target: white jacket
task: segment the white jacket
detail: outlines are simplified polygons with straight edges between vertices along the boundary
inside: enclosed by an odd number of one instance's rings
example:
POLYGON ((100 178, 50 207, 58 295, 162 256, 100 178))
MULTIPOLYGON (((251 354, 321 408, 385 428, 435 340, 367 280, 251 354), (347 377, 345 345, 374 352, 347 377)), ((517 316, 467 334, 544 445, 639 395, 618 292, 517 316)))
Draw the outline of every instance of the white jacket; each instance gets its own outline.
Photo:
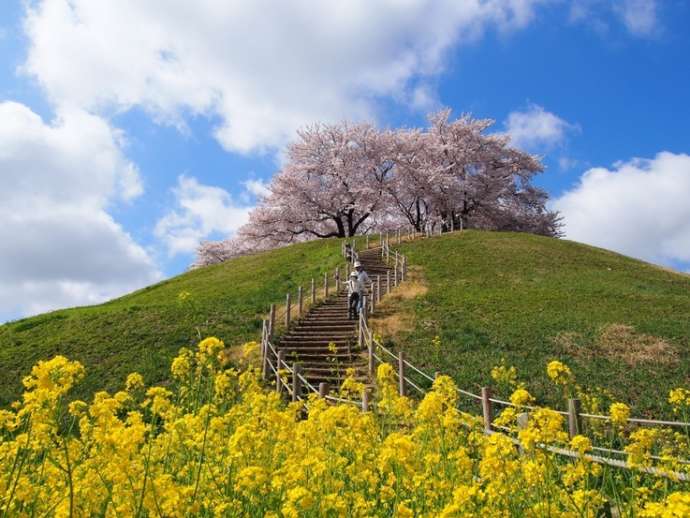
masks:
POLYGON ((358 279, 350 277, 347 282, 348 296, 354 293, 362 294, 364 286, 358 279))

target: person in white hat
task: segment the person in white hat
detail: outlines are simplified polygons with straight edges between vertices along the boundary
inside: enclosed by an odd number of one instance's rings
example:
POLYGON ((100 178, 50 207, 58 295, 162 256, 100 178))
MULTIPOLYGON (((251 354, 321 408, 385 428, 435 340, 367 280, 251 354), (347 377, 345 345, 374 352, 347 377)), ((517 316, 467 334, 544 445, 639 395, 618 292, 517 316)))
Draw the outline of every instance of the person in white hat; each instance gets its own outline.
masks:
POLYGON ((352 271, 347 282, 348 298, 348 318, 352 320, 358 315, 359 304, 362 290, 362 286, 358 279, 358 275, 356 271, 352 271))

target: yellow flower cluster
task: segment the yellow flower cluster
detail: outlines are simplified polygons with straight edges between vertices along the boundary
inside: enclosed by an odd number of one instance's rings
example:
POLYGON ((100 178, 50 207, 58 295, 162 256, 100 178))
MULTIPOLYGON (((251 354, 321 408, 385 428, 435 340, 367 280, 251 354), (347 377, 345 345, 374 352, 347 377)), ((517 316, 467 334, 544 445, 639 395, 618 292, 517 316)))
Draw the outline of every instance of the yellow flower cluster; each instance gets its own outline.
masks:
POLYGON ((547 368, 547 374, 550 379, 555 383, 561 385, 567 385, 573 381, 573 376, 571 370, 564 364, 555 360, 548 363, 547 368))
POLYGON ((610 416, 613 424, 621 427, 626 425, 628 420, 630 416, 630 407, 624 403, 616 402, 610 406, 609 411, 610 416))
MULTIPOLYGON (((306 402, 288 403, 263 386, 255 369, 227 368, 221 340, 208 337, 193 351, 184 348, 171 364, 172 383, 164 387, 146 387, 139 373, 128 376, 121 392, 96 392, 91 402, 65 400, 68 392, 85 374, 81 365, 61 357, 39 363, 25 380, 26 394, 12 409, 0 411, 0 516, 243 516, 290 517, 387 516, 410 517, 534 516, 591 517, 599 515, 613 496, 618 513, 627 516, 688 516, 690 493, 673 479, 658 485, 650 474, 636 477, 634 491, 623 478, 605 474, 591 459, 592 441, 581 435, 568 440, 562 415, 546 408, 531 409, 521 427, 504 416, 515 435, 485 434, 480 420, 460 410, 457 389, 449 376, 438 376, 428 394, 418 403, 398 394, 394 370, 388 365, 379 365, 372 412, 364 412, 350 404, 332 405, 314 395, 306 402), (557 457, 548 448, 569 448, 577 452, 576 458, 557 457)), ((629 451, 647 463, 663 437, 631 436, 638 448, 629 451)), ((525 405, 534 400, 525 389, 513 393, 516 404, 525 405)), ((366 388, 348 376, 344 391, 354 393, 366 388)), ((687 456, 690 448, 665 452, 687 456)), ((255 349, 256 344, 246 344, 245 354, 255 349)))
POLYGON ((675 413, 687 413, 690 408, 690 390, 683 388, 677 388, 670 391, 668 401, 673 407, 675 413))
POLYGON ((508 367, 504 365, 493 367, 491 371, 491 376, 494 381, 500 385, 511 387, 516 385, 517 381, 517 371, 514 366, 508 367))
POLYGON ((518 406, 523 406, 528 405, 534 402, 534 398, 526 389, 522 388, 517 388, 513 393, 510 398, 511 404, 518 406))

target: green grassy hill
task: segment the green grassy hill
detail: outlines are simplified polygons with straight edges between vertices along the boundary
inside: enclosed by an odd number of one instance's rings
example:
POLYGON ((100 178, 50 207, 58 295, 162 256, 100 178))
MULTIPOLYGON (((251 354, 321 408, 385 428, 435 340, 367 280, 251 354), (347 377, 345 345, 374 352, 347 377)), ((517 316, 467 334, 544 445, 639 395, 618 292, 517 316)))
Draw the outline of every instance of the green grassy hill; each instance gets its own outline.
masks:
MULTIPOLYGON (((469 231, 403 244, 420 290, 389 305, 399 322, 385 338, 406 351, 415 363, 429 370, 452 374, 462 387, 474 389, 490 381, 490 369, 502 359, 518 368, 521 377, 542 401, 554 403, 556 398, 544 372, 546 361, 560 358, 572 367, 580 384, 608 388, 615 397, 634 404, 636 413, 664 413, 668 388, 690 384, 690 278, 610 252, 566 241, 523 234, 469 231), (440 349, 431 344, 437 334, 441 340, 440 349)), ((196 342, 198 334, 219 336, 230 345, 259 337, 261 318, 270 303, 282 303, 284 294, 340 263, 340 241, 328 240, 293 246, 190 272, 103 305, 54 312, 0 326, 0 407, 19 396, 21 379, 36 361, 59 353, 84 362, 89 375, 76 395, 82 398, 97 388, 115 389, 129 372, 140 371, 151 384, 166 379, 169 362, 179 348, 196 342), (178 295, 189 292, 186 301, 178 295)))
POLYGON ((330 240, 300 244, 269 252, 236 259, 223 264, 192 271, 101 305, 56 311, 0 326, 0 407, 16 399, 21 391, 21 379, 38 360, 61 354, 85 364, 88 376, 75 393, 76 397, 85 397, 95 389, 119 389, 128 372, 139 371, 150 384, 161 381, 167 377, 170 361, 181 347, 196 344, 199 336, 216 335, 230 345, 256 339, 260 336, 262 319, 271 303, 284 303, 285 292, 296 291, 297 285, 308 286, 312 277, 319 279, 325 269, 331 270, 341 261, 339 240, 330 240))
POLYGON ((428 291, 423 295, 398 302, 397 307, 414 326, 404 326, 396 335, 396 342, 417 364, 425 366, 430 372, 439 371, 452 374, 461 387, 476 389, 490 381, 490 369, 502 360, 518 368, 519 376, 541 401, 564 406, 544 372, 547 361, 558 359, 571 366, 580 385, 609 389, 615 398, 632 403, 637 414, 667 414, 665 402, 670 388, 690 385, 690 277, 604 250, 568 241, 523 234, 467 231, 402 246, 411 265, 419 267, 428 291), (437 334, 441 340, 440 350, 431 343, 437 334))

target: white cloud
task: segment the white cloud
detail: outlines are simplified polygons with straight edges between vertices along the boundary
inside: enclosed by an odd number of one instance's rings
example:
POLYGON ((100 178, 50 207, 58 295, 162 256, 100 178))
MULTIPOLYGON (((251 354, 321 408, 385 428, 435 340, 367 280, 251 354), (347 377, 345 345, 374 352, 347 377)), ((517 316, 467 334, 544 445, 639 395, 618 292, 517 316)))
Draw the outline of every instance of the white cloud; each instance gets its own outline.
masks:
POLYGON ((0 320, 65 306, 99 302, 154 281, 160 276, 147 254, 105 211, 109 204, 130 200, 143 191, 136 167, 122 156, 119 144, 121 136, 101 119, 76 109, 62 109, 52 124, 47 124, 25 105, 3 101, 0 105, 0 178, 3 188, 0 192, 0 241, 3 245, 0 261, 0 320))
POLYGON ((553 208, 563 213, 567 238, 607 248, 652 262, 666 264, 683 263, 690 267, 690 155, 661 152, 652 159, 633 159, 627 162, 617 162, 611 170, 604 168, 592 168, 583 174, 578 185, 553 202, 553 208))
POLYGON ((517 147, 532 150, 539 148, 548 148, 563 143, 569 131, 576 130, 577 126, 571 124, 540 106, 535 104, 530 104, 525 111, 514 111, 509 114, 505 124, 506 132, 510 135, 512 144, 517 147))
POLYGON ((656 0, 625 0, 617 4, 616 10, 628 30, 633 34, 639 36, 648 36, 654 33, 658 29, 657 9, 656 0))
POLYGON ((257 198, 268 196, 270 192, 268 183, 261 180, 254 179, 250 179, 242 183, 244 186, 247 192, 257 198))
MULTIPOLYGON (((231 235, 248 220, 248 215, 252 207, 236 204, 229 193, 222 188, 200 184, 196 178, 181 176, 178 179, 178 184, 173 190, 176 202, 176 208, 160 219, 155 227, 155 233, 166 245, 171 256, 180 253, 187 253, 195 251, 200 241, 216 233, 224 237, 231 235)), ((254 187, 258 187, 260 182, 256 181, 254 187)))
POLYGON ((606 35, 609 30, 609 19, 613 17, 615 21, 622 24, 631 35, 639 37, 648 37, 658 32, 660 28, 660 22, 657 15, 659 8, 657 0, 572 0, 570 7, 570 22, 584 23, 588 24, 597 32, 602 35, 606 35))
POLYGON ((560 169, 564 171, 572 169, 579 164, 578 160, 570 157, 564 156, 558 157, 558 162, 560 169))
POLYGON ((526 26, 533 18, 535 5, 548 0, 435 0, 319 2, 304 0, 285 2, 262 0, 248 2, 161 0, 39 0, 28 4, 25 27, 30 43, 25 72, 36 78, 56 105, 69 104, 104 113, 141 106, 161 121, 184 127, 185 116, 192 112, 220 119, 214 135, 226 149, 243 152, 278 148, 292 137, 296 128, 315 121, 376 118, 377 99, 382 96, 428 102, 432 92, 413 91, 419 79, 440 72, 445 52, 457 42, 479 37, 490 26, 505 32, 526 26))

